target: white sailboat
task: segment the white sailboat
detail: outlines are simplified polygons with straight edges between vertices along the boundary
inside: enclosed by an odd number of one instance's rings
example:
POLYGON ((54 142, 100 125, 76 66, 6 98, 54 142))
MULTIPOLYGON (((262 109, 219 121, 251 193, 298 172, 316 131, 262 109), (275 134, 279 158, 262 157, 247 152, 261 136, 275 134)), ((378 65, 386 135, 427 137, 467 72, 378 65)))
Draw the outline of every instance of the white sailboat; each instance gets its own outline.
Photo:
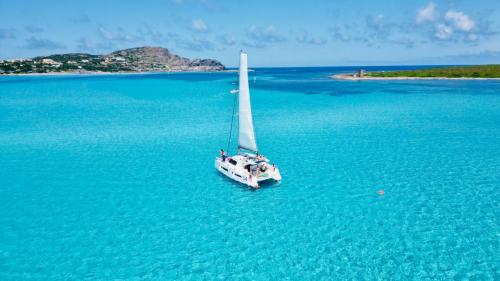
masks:
MULTIPOLYGON (((215 167, 219 172, 236 181, 247 185, 256 189, 260 187, 260 183, 267 181, 280 181, 281 177, 279 169, 264 156, 259 154, 256 143, 251 109, 249 88, 247 54, 241 51, 240 56, 239 76, 238 107, 239 111, 238 118, 239 123, 238 144, 238 153, 233 156, 226 156, 222 150, 221 155, 215 159, 215 167)), ((230 147, 232 124, 228 144, 228 149, 230 147)), ((233 110, 233 118, 234 116, 234 108, 233 110)))

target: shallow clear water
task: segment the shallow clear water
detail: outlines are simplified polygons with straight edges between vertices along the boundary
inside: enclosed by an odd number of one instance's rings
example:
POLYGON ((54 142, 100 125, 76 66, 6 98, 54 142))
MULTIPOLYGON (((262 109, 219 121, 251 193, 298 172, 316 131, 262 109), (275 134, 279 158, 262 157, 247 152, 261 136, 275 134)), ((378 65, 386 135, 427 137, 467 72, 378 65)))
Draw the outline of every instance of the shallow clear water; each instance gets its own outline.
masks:
POLYGON ((345 68, 257 69, 250 77, 257 142, 261 151, 279 165, 283 178, 281 185, 252 191, 219 175, 212 166, 219 149, 226 146, 233 100, 229 90, 235 87, 235 73, 127 75, 74 77, 0 77, 0 280, 105 280, 114 279, 197 280, 201 279, 262 280, 400 279, 499 280, 500 194, 500 81, 439 81, 357 82, 328 80, 325 75, 345 68))

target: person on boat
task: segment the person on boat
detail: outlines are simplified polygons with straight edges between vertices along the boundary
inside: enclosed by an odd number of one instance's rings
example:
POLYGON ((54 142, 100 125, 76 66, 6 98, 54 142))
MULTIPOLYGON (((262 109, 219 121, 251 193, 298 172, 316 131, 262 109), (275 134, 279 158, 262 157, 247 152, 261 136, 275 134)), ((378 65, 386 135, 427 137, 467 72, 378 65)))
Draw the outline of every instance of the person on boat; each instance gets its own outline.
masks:
POLYGON ((267 169, 265 165, 266 164, 262 164, 261 166, 260 164, 260 170, 261 172, 265 172, 267 169))
POLYGON ((222 149, 220 149, 220 157, 222 158, 222 162, 225 162, 226 158, 226 152, 222 149))
POLYGON ((257 166, 258 165, 253 165, 249 168, 251 169, 251 174, 256 175, 257 171, 258 171, 257 166))

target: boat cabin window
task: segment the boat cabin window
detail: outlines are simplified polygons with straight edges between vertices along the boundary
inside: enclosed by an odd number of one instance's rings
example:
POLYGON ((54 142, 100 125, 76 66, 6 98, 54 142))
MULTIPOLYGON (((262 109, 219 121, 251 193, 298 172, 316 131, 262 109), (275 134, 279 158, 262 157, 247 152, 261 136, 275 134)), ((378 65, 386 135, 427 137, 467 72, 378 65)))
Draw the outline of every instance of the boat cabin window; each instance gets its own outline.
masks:
POLYGON ((237 163, 238 162, 233 159, 229 159, 229 163, 233 165, 236 165, 237 163))

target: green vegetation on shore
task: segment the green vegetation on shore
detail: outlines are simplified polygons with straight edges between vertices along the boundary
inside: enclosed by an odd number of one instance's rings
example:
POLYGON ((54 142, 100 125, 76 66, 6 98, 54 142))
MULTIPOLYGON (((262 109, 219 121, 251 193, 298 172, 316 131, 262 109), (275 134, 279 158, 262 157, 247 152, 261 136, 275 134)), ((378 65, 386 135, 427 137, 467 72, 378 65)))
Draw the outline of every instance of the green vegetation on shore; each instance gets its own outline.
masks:
POLYGON ((220 71, 225 69, 224 65, 218 61, 213 59, 188 59, 171 53, 168 49, 159 47, 141 47, 116 51, 105 55, 95 55, 82 53, 59 54, 23 59, 0 60, 0 75, 5 74, 22 74, 45 73, 75 73, 98 72, 120 72, 181 71, 220 71))
POLYGON ((416 77, 455 78, 500 78, 500 65, 486 65, 466 66, 462 66, 442 67, 425 69, 411 70, 398 71, 376 72, 370 72, 365 75, 368 77, 416 77))

